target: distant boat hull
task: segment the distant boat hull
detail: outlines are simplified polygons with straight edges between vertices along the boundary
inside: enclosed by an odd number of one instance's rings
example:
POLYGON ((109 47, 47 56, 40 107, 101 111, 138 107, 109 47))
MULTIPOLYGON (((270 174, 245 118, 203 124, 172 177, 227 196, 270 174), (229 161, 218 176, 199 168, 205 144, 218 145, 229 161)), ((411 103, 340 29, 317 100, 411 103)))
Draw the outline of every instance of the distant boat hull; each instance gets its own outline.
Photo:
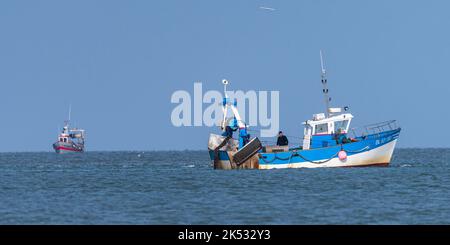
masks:
POLYGON ((84 152, 84 146, 61 142, 57 142, 53 144, 53 147, 56 153, 60 154, 67 153, 71 153, 84 152))

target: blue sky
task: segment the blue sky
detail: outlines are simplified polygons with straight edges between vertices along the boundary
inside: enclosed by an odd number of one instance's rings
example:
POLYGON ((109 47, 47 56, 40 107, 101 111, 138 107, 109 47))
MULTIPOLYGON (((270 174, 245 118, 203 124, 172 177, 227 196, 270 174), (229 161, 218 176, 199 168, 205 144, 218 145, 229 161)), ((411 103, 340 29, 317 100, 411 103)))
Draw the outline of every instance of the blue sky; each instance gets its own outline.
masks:
POLYGON ((302 136, 301 122, 322 111, 324 106, 321 92, 319 50, 324 50, 333 105, 348 105, 355 116, 354 126, 397 118, 403 129, 399 142, 399 147, 450 147, 446 126, 450 124, 447 99, 450 89, 447 72, 450 67, 450 24, 450 1, 320 1, 316 0, 302 1, 238 1, 185 0, 143 1, 59 1, 4 1, 0 2, 0 122, 1 134, 0 151, 50 151, 59 129, 67 117, 69 104, 72 104, 72 122, 87 130, 87 150, 130 150, 205 149, 209 132, 217 130, 204 127, 173 127, 169 117, 175 105, 170 103, 171 94, 178 89, 193 92, 193 82, 202 81, 204 90, 221 90, 221 79, 226 78, 232 82, 231 89, 250 90, 280 90, 280 126, 289 135, 302 136), (260 6, 273 7, 276 11, 261 10, 260 6))

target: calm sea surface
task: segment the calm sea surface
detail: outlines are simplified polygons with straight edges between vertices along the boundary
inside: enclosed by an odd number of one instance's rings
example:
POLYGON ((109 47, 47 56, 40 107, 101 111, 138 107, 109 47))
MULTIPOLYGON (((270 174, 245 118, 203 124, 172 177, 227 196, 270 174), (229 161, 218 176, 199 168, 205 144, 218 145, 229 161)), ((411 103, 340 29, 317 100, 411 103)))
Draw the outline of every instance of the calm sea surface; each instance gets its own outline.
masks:
POLYGON ((222 170, 213 170, 206 151, 161 152, 88 152, 84 154, 60 155, 53 153, 0 153, 0 224, 261 224, 450 224, 450 149, 400 149, 395 151, 392 166, 385 168, 340 168, 226 171, 222 170))

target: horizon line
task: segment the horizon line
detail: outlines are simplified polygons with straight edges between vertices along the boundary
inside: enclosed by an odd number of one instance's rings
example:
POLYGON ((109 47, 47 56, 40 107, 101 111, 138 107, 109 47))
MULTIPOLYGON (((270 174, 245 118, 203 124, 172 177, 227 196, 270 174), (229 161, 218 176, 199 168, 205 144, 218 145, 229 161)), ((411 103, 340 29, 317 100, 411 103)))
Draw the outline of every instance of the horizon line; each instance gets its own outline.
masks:
MULTIPOLYGON (((94 150, 82 152, 82 153, 97 152, 111 152, 109 153, 116 152, 175 152, 196 151, 208 151, 208 149, 166 149, 154 150, 156 149, 151 150, 147 149, 148 150, 94 150)), ((450 149, 450 146, 446 147, 396 147, 395 150, 403 150, 422 149, 426 150, 435 149, 450 149)), ((56 153, 52 150, 44 151, 40 151, 38 150, 36 151, 0 151, 0 154, 15 153, 56 153)))

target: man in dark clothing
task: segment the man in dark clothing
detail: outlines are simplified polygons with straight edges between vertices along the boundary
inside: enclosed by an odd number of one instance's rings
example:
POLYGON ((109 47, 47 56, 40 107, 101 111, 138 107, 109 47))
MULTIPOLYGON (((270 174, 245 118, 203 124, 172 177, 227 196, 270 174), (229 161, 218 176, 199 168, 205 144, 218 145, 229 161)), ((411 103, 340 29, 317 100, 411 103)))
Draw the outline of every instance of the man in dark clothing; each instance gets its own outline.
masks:
POLYGON ((277 142, 277 146, 284 146, 288 145, 288 140, 286 136, 282 134, 284 133, 281 130, 278 135, 277 142))
POLYGON ((234 131, 230 126, 226 126, 225 129, 225 130, 222 134, 222 136, 228 137, 232 138, 233 134, 233 130, 234 131))

